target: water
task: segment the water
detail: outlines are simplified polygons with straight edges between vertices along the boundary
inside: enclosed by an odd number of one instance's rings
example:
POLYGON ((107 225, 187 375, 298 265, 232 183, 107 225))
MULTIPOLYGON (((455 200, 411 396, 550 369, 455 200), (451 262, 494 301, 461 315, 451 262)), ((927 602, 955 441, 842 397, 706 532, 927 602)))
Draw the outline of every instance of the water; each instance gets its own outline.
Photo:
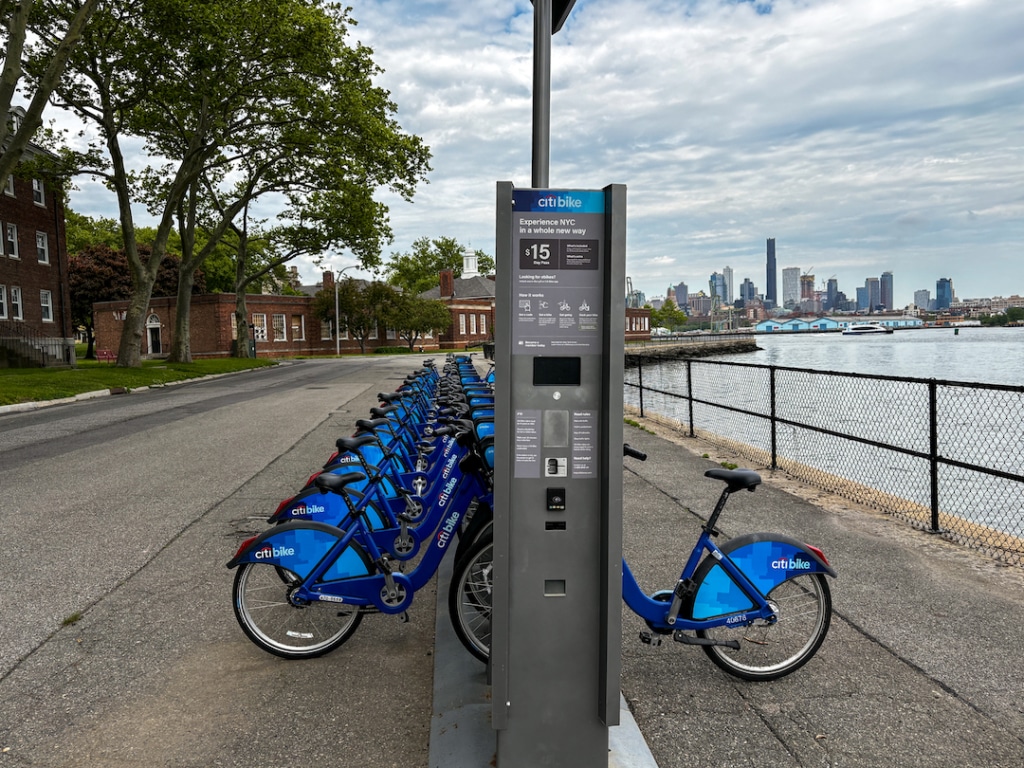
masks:
POLYGON ((755 337, 760 350, 754 353, 709 358, 738 362, 856 373, 993 384, 1024 385, 1024 328, 995 328, 963 327, 957 333, 951 328, 897 330, 893 334, 856 337, 844 336, 839 333, 805 334, 760 334, 755 337))
MULTIPOLYGON (((929 387, 924 383, 828 377, 790 371, 777 371, 776 416, 784 422, 777 431, 778 456, 797 462, 808 479, 830 489, 845 481, 859 488, 874 488, 890 496, 882 507, 897 514, 904 505, 910 518, 931 505, 929 387), (829 432, 852 437, 845 439, 829 436, 829 432)), ((1024 384, 1024 328, 907 329, 887 336, 845 337, 838 333, 757 335, 758 351, 706 359, 786 368, 1020 387, 1024 384)), ((1024 532, 1024 420, 1024 395, 1019 392, 939 385, 936 391, 936 455, 959 465, 943 464, 939 469, 939 501, 942 514, 1021 538, 1024 532)), ((767 370, 693 364, 694 424, 696 428, 764 451, 770 447, 767 419, 746 414, 770 414, 767 370)), ((687 390, 687 367, 684 360, 643 367, 644 386, 683 395, 687 390)), ((644 408, 688 423, 690 413, 684 399, 659 395, 656 391, 646 394, 644 408)), ((628 389, 627 402, 637 405, 637 390, 628 389)))

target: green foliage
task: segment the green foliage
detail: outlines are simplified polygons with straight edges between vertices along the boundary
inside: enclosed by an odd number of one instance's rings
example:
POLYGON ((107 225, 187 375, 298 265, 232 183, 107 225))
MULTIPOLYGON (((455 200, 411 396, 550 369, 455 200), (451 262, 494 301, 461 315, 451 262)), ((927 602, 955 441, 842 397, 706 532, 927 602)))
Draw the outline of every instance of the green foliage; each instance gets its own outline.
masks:
POLYGON ((440 301, 422 299, 412 294, 396 292, 386 307, 382 319, 386 327, 396 331, 400 338, 406 340, 410 350, 423 337, 428 333, 443 333, 451 325, 451 314, 446 305, 440 301))
POLYGON ((651 327, 665 327, 671 330, 676 330, 682 328, 685 324, 687 320, 685 313, 678 308, 670 299, 666 299, 663 305, 660 309, 651 309, 651 327))
MULTIPOLYGON (((451 270, 456 278, 462 277, 463 257, 466 249, 455 238, 443 237, 432 239, 423 236, 414 242, 410 253, 393 253, 384 271, 386 281, 413 295, 417 295, 438 286, 439 274, 442 270, 451 270)), ((475 253, 478 260, 478 271, 482 274, 492 273, 495 265, 494 258, 478 249, 475 253)))

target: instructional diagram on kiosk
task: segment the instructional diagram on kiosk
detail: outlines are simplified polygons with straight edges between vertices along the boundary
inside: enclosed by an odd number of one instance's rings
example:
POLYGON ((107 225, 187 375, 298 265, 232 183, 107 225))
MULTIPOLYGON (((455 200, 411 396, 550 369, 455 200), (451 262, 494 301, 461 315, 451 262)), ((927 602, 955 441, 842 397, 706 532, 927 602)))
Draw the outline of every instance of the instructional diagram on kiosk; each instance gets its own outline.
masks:
POLYGON ((530 354, 540 350, 597 354, 600 346, 601 276, 599 268, 601 245, 598 228, 604 226, 604 215, 582 214, 532 214, 521 214, 518 221, 516 242, 518 266, 514 282, 513 354, 530 354))

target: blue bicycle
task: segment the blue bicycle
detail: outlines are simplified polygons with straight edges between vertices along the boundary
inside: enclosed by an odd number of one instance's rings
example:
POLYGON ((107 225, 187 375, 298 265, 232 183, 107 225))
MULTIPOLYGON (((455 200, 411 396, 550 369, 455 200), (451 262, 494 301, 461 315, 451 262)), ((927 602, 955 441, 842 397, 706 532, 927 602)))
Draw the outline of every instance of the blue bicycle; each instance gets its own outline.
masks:
MULTIPOLYGON (((792 673, 808 662, 822 645, 830 626, 832 603, 826 576, 836 576, 820 549, 779 534, 757 533, 740 536, 718 546, 712 538, 717 535, 716 525, 730 495, 741 490, 753 491, 762 481, 756 471, 715 469, 707 471, 704 476, 727 484, 673 588, 645 595, 626 563, 622 562, 622 591, 625 604, 646 622, 648 629, 640 634, 641 642, 657 646, 665 635, 682 644, 700 646, 715 664, 728 673, 751 682, 773 680, 792 673)), ((467 553, 457 560, 449 592, 449 610, 454 629, 465 647, 482 660, 488 659, 491 639, 491 591, 493 564, 493 538, 486 528, 467 553)), ((625 445, 624 454, 643 460, 646 455, 625 445)))

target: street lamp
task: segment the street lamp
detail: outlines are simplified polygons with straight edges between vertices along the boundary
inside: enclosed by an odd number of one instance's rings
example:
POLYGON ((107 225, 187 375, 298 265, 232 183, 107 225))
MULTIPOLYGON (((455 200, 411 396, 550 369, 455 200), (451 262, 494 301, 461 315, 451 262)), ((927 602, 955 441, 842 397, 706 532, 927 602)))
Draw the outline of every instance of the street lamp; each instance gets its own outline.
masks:
POLYGON ((349 265, 336 272, 334 277, 335 321, 336 356, 340 356, 340 329, 339 300, 338 285, 342 274, 349 269, 356 268, 361 265, 349 265))

